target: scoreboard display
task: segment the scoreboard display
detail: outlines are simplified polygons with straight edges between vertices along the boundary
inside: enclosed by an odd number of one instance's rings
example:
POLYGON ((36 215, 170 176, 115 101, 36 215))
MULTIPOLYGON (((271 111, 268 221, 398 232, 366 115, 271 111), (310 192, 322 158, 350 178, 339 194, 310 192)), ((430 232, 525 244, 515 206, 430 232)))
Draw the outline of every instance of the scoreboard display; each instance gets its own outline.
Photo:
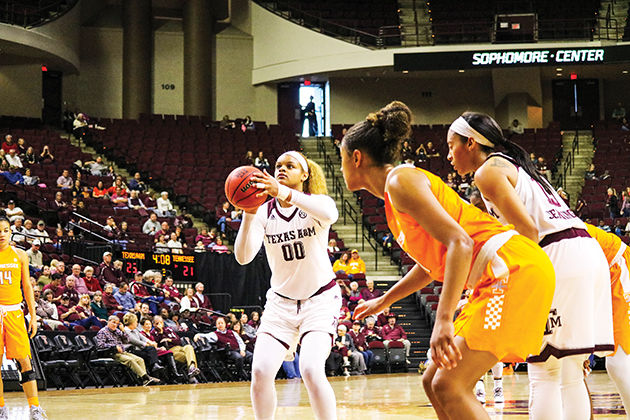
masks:
POLYGON ((163 276, 170 274, 176 282, 195 282, 195 255, 168 254, 124 251, 122 252, 123 270, 128 277, 132 276, 139 271, 144 272, 151 269, 162 271, 163 276))

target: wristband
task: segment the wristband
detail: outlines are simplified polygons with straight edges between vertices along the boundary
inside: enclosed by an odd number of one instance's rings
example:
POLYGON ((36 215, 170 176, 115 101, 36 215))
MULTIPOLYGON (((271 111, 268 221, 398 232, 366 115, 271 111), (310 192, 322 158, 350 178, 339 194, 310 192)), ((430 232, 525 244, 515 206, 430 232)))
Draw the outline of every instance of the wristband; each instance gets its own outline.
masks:
POLYGON ((291 195, 291 188, 281 184, 278 184, 278 192, 277 197, 279 200, 286 201, 291 195))

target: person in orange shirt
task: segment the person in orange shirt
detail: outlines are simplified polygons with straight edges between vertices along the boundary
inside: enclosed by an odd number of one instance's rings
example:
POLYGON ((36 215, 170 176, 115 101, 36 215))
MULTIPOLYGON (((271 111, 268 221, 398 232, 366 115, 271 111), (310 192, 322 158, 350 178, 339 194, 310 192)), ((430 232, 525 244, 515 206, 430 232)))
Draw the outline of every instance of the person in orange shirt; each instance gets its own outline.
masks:
POLYGON ((590 224, 586 223, 587 230, 591 236, 597 240, 605 254, 610 268, 613 320, 613 329, 615 350, 613 354, 606 357, 606 370, 615 383, 627 412, 630 408, 630 271, 630 248, 622 242, 616 234, 606 232, 590 224))
MULTIPOLYGON (((44 411, 39 405, 36 378, 31 362, 31 352, 29 340, 37 334, 37 324, 34 320, 35 312, 35 302, 33 289, 30 281, 28 257, 24 251, 10 246, 11 232, 11 224, 3 214, 0 218, 0 354, 5 353, 7 358, 17 360, 21 369, 21 383, 27 398, 30 409, 30 419, 47 419, 44 411), (25 325, 24 314, 22 310, 22 292, 33 321, 28 324, 28 333, 25 325)), ((0 419, 8 419, 8 410, 5 405, 2 390, 2 384, 0 379, 0 419)))
POLYGON ((391 304, 424 287, 434 280, 444 282, 430 343, 432 362, 423 376, 424 389, 440 419, 489 419, 488 415, 473 393, 473 386, 483 374, 499 361, 523 361, 527 356, 540 350, 555 286, 555 274, 550 260, 537 244, 463 200, 437 176, 425 170, 408 165, 394 166, 400 159, 400 145, 410 134, 411 112, 405 104, 395 101, 353 126, 343 139, 341 148, 342 170, 347 187, 352 191, 363 189, 384 200, 388 225, 399 244, 417 263, 404 277, 383 296, 357 305, 355 319, 378 313, 391 304), (464 286, 473 289, 469 301, 454 323, 453 316, 464 286))
POLYGON ((357 249, 353 249, 351 252, 351 258, 347 262, 347 268, 346 272, 351 279, 352 275, 360 273, 365 274, 366 270, 365 262, 360 257, 357 249))

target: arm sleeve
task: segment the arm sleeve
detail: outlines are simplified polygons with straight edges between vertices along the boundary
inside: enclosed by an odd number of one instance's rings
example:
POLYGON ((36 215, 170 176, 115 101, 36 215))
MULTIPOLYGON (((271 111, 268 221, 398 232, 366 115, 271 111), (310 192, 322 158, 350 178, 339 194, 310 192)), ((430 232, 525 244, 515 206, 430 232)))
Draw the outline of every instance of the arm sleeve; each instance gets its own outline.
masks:
POLYGON ((256 214, 243 213, 243 219, 234 244, 234 254, 236 259, 239 264, 244 265, 251 262, 260 249, 262 243, 264 238, 264 234, 267 205, 263 204, 258 210, 256 214))
POLYGON ((213 344, 215 344, 218 340, 216 333, 212 332, 213 333, 199 334, 199 335, 204 338, 209 342, 213 344))
POLYGON ((303 210, 324 225, 332 225, 337 221, 339 214, 335 202, 331 197, 324 195, 308 195, 295 190, 291 190, 291 198, 290 203, 303 210))

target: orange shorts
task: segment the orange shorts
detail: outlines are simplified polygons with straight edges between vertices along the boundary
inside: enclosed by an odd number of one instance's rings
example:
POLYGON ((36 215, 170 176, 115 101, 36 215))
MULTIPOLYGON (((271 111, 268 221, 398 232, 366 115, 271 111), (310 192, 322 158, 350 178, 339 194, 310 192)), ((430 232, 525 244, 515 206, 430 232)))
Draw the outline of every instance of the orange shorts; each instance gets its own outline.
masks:
POLYGON ((24 315, 21 310, 7 311, 2 324, 2 332, 0 335, 0 353, 5 352, 7 359, 22 359, 31 357, 31 352, 29 339, 26 327, 24 315))
POLYGON ((630 246, 625 251, 622 258, 610 268, 611 276, 612 309, 613 313, 613 328, 615 348, 616 353, 618 346, 622 347, 626 354, 630 354, 630 258, 630 246))
POLYGON ((508 240, 496 253, 485 269, 481 279, 474 288, 467 303, 455 321, 455 334, 465 338, 467 345, 473 350, 492 352, 499 360, 506 362, 522 362, 531 354, 539 354, 543 342, 543 338, 555 289, 555 273, 551 262, 545 252, 536 244, 523 236, 517 235, 508 240))

